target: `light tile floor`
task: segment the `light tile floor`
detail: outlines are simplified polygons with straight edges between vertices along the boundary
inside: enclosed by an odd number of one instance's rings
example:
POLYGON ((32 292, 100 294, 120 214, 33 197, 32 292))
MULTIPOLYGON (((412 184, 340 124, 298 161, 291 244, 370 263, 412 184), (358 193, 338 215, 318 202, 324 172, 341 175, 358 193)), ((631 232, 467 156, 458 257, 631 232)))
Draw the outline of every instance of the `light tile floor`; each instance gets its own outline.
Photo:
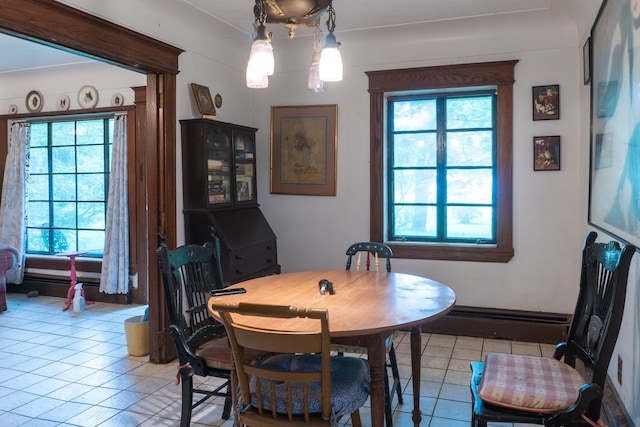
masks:
MULTIPOLYGON (((145 307, 99 303, 90 306, 82 313, 63 312, 64 299, 41 296, 29 299, 23 294, 8 294, 9 310, 0 314, 0 426, 47 427, 51 426, 118 427, 141 426, 178 426, 180 414, 180 386, 175 386, 176 362, 164 365, 149 363, 148 356, 136 357, 128 355, 124 329, 124 319, 143 314, 145 307)), ((552 345, 432 334, 422 334, 423 342, 420 404, 423 415, 422 426, 437 427, 468 427, 470 420, 469 361, 482 359, 485 353, 495 351, 537 355, 552 355, 552 345)), ((395 406, 394 425, 398 427, 411 426, 412 398, 410 380, 409 335, 401 333, 397 339, 397 356, 404 387, 404 404, 395 406)), ((221 421, 222 399, 211 399, 193 412, 192 426, 232 426, 231 421, 221 421)), ((370 413, 366 406, 361 411, 363 425, 370 425, 370 413)))

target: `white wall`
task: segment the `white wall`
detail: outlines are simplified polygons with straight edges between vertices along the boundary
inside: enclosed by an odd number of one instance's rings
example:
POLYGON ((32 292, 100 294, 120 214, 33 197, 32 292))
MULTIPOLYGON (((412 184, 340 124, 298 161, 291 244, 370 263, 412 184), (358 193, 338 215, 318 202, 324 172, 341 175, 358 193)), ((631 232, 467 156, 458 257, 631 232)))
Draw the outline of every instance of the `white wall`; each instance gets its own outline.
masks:
MULTIPOLYGON (((341 268, 344 262, 343 252, 350 242, 369 239, 369 99, 365 71, 459 63, 517 59, 514 92, 514 259, 505 264, 394 259, 394 270, 426 275, 453 287, 461 305, 572 313, 578 286, 580 249, 587 229, 588 172, 589 166, 589 90, 582 83, 582 47, 591 26, 564 20, 551 13, 514 14, 336 34, 341 43, 345 66, 345 80, 331 84, 328 92, 317 95, 306 90, 306 70, 311 54, 310 37, 275 40, 276 71, 267 90, 251 90, 244 88, 244 67, 250 41, 243 32, 231 37, 196 11, 185 12, 184 3, 167 0, 152 0, 95 2, 88 0, 62 1, 187 50, 181 55, 178 79, 178 120, 196 116, 187 84, 194 82, 209 86, 213 94, 220 92, 225 100, 218 119, 258 127, 258 196, 264 212, 278 237, 279 260, 285 272, 317 268, 341 268), (270 106, 338 104, 337 196, 333 197, 269 195, 270 106), (561 120, 532 122, 531 86, 560 84, 561 120), (533 172, 532 137, 541 135, 561 135, 561 171, 533 172)), ((615 384, 617 354, 623 358, 624 378, 622 386, 614 384, 634 422, 640 422, 640 364, 636 361, 640 351, 640 319, 637 266, 633 265, 623 326, 610 373, 615 384)), ((563 2, 560 7, 572 7, 576 15, 594 19, 601 0, 563 2)), ((181 209, 181 180, 178 176, 178 213, 181 209)), ((0 91, 0 110, 4 108, 5 98, 0 91)), ((46 99, 54 94, 43 90, 46 99)), ((600 241, 609 239, 600 232, 600 241)), ((180 231, 178 242, 184 241, 180 231)))

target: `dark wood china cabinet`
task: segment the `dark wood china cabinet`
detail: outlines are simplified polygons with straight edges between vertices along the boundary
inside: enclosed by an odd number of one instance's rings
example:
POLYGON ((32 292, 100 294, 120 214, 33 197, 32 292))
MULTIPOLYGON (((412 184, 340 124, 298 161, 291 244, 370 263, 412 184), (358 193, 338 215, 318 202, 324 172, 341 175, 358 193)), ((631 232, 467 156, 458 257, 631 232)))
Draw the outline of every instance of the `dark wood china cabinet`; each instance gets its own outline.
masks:
POLYGON ((277 260, 276 236, 261 211, 257 201, 255 142, 255 128, 206 119, 181 120, 184 217, 186 243, 202 244, 210 238, 210 226, 214 228, 221 241, 221 258, 224 280, 230 284, 253 278, 281 272, 277 260))

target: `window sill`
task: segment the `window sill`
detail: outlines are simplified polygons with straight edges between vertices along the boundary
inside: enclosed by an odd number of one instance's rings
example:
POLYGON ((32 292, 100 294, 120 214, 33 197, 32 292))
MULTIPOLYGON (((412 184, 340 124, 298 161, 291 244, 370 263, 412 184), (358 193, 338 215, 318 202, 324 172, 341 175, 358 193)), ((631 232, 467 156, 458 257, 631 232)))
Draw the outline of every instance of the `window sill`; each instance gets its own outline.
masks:
POLYGON ((506 263, 510 261, 514 254, 514 249, 511 247, 500 247, 496 245, 473 245, 414 243, 384 242, 392 248, 394 254, 394 258, 423 259, 459 261, 489 262, 506 263))

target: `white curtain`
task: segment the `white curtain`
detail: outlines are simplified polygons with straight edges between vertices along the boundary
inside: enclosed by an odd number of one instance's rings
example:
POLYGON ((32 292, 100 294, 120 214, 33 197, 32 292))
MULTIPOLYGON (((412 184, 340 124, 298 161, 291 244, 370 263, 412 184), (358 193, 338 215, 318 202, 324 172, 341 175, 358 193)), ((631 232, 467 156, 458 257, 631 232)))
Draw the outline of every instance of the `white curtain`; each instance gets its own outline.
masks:
POLYGON ((127 160, 127 116, 123 114, 115 116, 115 121, 112 151, 112 158, 109 185, 106 224, 106 232, 100 283, 100 291, 109 294, 128 294, 129 248, 128 197, 127 160))
POLYGON ((15 122, 11 124, 8 145, 8 151, 5 166, 0 205, 0 243, 15 248, 18 254, 16 265, 6 273, 6 282, 19 284, 23 282, 24 273, 26 236, 25 238, 27 220, 26 213, 28 177, 30 122, 15 122))

